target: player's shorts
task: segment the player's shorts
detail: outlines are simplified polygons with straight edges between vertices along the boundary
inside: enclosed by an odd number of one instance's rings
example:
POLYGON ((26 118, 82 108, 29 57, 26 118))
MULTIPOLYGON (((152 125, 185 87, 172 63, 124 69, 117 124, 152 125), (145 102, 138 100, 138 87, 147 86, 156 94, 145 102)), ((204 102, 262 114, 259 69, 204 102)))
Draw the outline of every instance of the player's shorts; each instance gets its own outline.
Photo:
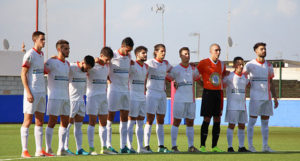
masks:
POLYGON ((47 105, 47 115, 55 115, 53 116, 65 115, 69 116, 70 114, 70 102, 69 100, 61 99, 49 99, 47 105))
POLYGON ((24 95, 23 102, 23 113, 28 114, 33 114, 37 111, 38 112, 45 113, 46 105, 46 97, 45 93, 33 93, 33 97, 34 99, 33 103, 28 102, 27 97, 28 96, 24 95))
POLYGON ((130 100, 129 112, 129 116, 133 117, 137 117, 140 116, 145 117, 145 113, 146 103, 147 102, 143 101, 130 100))
POLYGON ((204 89, 203 92, 202 96, 201 113, 200 115, 203 116, 211 117, 214 116, 221 116, 222 113, 223 99, 222 95, 223 91, 221 90, 212 90, 204 89))
POLYGON ((248 122, 247 110, 226 110, 225 121, 226 122, 230 123, 231 124, 237 124, 239 123, 244 124, 248 122))
POLYGON ((86 112, 85 107, 84 101, 71 101, 70 104, 71 111, 70 112, 70 118, 73 118, 77 115, 79 115, 83 117, 85 116, 85 110, 86 112))
POLYGON ((173 117, 177 119, 187 118, 189 119, 193 119, 195 118, 196 104, 192 102, 174 102, 173 107, 173 117))
POLYGON ((163 92, 153 94, 152 92, 147 91, 146 96, 146 112, 152 114, 161 114, 165 115, 166 111, 166 94, 167 93, 163 92))
POLYGON ((101 95, 96 95, 89 97, 87 97, 87 104, 86 106, 87 110, 86 110, 88 115, 96 115, 94 116, 101 115, 107 115, 108 113, 107 98, 106 94, 99 94, 101 95))
POLYGON ((108 91, 107 99, 108 101, 108 111, 112 111, 113 112, 123 110, 129 110, 129 92, 124 92, 112 91, 108 91))
POLYGON ((250 100, 249 107, 249 115, 252 116, 271 116, 273 115, 273 111, 272 102, 271 100, 250 100))

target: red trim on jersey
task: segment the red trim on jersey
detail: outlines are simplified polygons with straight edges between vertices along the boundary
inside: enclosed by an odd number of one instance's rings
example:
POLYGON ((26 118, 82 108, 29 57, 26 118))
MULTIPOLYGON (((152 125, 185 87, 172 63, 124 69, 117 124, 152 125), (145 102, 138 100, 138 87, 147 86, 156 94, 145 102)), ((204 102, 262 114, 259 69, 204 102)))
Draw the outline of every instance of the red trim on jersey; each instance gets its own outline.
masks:
POLYGON ((270 86, 270 79, 268 79, 268 92, 269 100, 272 100, 270 86))
POLYGON ((120 52, 120 49, 118 49, 118 53, 122 56, 127 56, 125 55, 120 52))
POLYGON ((29 65, 25 63, 25 64, 22 65, 22 67, 29 68, 31 67, 29 65))
POLYGON ((265 59, 264 62, 261 62, 256 59, 256 61, 260 64, 264 64, 265 63, 265 59))
POLYGON ((97 63, 102 66, 106 65, 100 61, 97 63))
POLYGON ((155 58, 156 61, 160 63, 163 63, 163 61, 161 61, 155 58))
POLYGON ((65 63, 65 60, 62 60, 57 57, 58 60, 64 63, 65 63))
POLYGON ((143 69, 144 64, 141 64, 137 61, 136 60, 137 64, 139 64, 143 69))
POLYGON ((43 52, 41 50, 40 53, 37 49, 33 48, 31 48, 39 54, 39 55, 43 55, 43 52))
POLYGON ((234 71, 234 74, 238 75, 240 77, 244 74, 242 73, 239 74, 234 71))
POLYGON ((181 63, 180 62, 180 66, 182 66, 182 67, 187 69, 189 67, 189 63, 187 66, 185 66, 181 63))

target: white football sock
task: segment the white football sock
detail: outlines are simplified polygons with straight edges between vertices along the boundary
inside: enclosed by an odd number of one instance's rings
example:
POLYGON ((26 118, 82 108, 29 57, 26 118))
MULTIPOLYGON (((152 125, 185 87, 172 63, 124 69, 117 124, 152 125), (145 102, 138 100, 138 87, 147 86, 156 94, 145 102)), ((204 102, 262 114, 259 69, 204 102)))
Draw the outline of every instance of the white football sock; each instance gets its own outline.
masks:
POLYGON ((30 129, 22 126, 20 130, 21 136, 22 150, 23 151, 27 150, 28 140, 29 130, 30 129))
POLYGON ((84 123, 80 122, 75 122, 74 125, 74 133, 76 144, 77 151, 81 149, 82 149, 82 134, 83 136, 82 131, 82 124, 84 123))
POLYGON ((257 120, 257 118, 253 118, 251 117, 250 116, 248 125, 247 130, 248 144, 249 148, 251 146, 253 146, 253 140, 254 126, 257 120))
POLYGON ((188 147, 190 147, 194 145, 194 127, 192 126, 188 127, 187 125, 186 129, 186 133, 188 140, 188 147))
MULTIPOLYGON (((177 127, 173 125, 171 128, 171 139, 172 147, 176 146, 178 144, 176 144, 178 132, 178 127, 177 127)), ((164 145, 162 144, 158 143, 160 144, 158 145, 164 145)))
POLYGON ((144 128, 144 142, 145 146, 149 146, 150 139, 152 127, 152 125, 146 124, 144 128))
POLYGON ((229 128, 227 128, 227 137, 228 147, 232 147, 233 137, 233 131, 234 133, 233 129, 229 128))
POLYGON ((238 135, 239 145, 240 149, 242 147, 244 147, 245 134, 245 130, 243 129, 238 129, 238 135))
POLYGON ((52 149, 51 144, 52 146, 52 142, 53 132, 54 128, 51 128, 47 126, 45 132, 46 151, 49 151, 47 150, 52 149))
POLYGON ((106 147, 107 137, 107 130, 106 126, 101 126, 100 124, 99 129, 99 135, 101 143, 101 145, 102 147, 106 147))
POLYGON ((35 140, 36 148, 36 152, 38 152, 38 153, 42 150, 43 138, 43 126, 35 126, 34 130, 35 140))
POLYGON ((120 121, 119 131, 120 137, 120 148, 122 149, 126 146, 127 138, 127 122, 124 122, 120 121))
POLYGON ((73 124, 69 123, 66 129, 67 130, 66 133, 66 138, 64 146, 64 149, 68 149, 69 139, 69 132, 72 125, 73 124))
POLYGON ((95 127, 90 125, 88 125, 87 131, 88 137, 88 141, 90 149, 91 147, 94 148, 94 131, 95 127))
POLYGON ((135 120, 130 120, 128 121, 127 134, 127 144, 129 149, 132 149, 133 133, 133 130, 135 122, 135 120))
POLYGON ((143 137, 144 133, 143 129, 144 121, 142 120, 137 120, 136 123, 136 129, 137 145, 137 149, 141 149, 143 146, 143 137))
POLYGON ((61 126, 59 128, 58 134, 59 138, 58 136, 59 141, 58 150, 64 150, 64 145, 66 138, 67 128, 65 128, 61 126))
POLYGON ((164 128, 163 124, 156 124, 156 130, 158 141, 158 146, 163 145, 164 145, 164 128))
POLYGON ((269 128, 268 124, 269 120, 261 120, 261 129, 263 144, 263 146, 268 146, 269 129, 269 128))
POLYGON ((106 125, 107 131, 107 144, 106 142, 107 146, 107 147, 111 147, 111 143, 112 133, 112 127, 111 129, 112 122, 108 120, 107 121, 107 127, 106 125))

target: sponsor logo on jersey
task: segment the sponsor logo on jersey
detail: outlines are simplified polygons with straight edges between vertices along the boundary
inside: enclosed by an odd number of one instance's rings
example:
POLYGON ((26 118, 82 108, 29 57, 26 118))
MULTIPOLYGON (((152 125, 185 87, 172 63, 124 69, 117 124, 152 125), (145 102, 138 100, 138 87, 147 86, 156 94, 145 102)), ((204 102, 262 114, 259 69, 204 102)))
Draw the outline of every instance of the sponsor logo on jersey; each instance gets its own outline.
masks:
POLYGON ((159 80, 165 80, 165 76, 162 76, 152 75, 151 74, 150 79, 159 80))
POLYGON ((236 94, 240 93, 244 94, 245 93, 245 89, 238 89, 234 88, 236 89, 232 89, 231 93, 236 93, 236 94))
POLYGON ((183 86, 192 86, 193 84, 193 82, 189 81, 185 82, 182 82, 178 83, 178 87, 183 86))
POLYGON ((93 79, 92 83, 95 84, 107 84, 107 80, 101 79, 93 79))
POLYGON ((113 69, 113 73, 129 73, 129 70, 127 69, 113 69))
POLYGON ((74 78, 73 77, 72 82, 86 82, 86 78, 74 78))
POLYGON ((145 82, 142 80, 134 80, 133 79, 132 84, 139 84, 144 85, 145 82))
POLYGON ((44 74, 44 69, 34 69, 33 72, 33 74, 44 74))
POLYGON ((269 80, 265 77, 254 77, 253 76, 252 81, 267 81, 269 80))
POLYGON ((213 86, 219 86, 221 81, 220 78, 220 77, 219 73, 215 72, 211 74, 209 80, 213 86))
POLYGON ((63 81, 69 81, 68 77, 64 76, 56 76, 55 75, 54 80, 63 81))

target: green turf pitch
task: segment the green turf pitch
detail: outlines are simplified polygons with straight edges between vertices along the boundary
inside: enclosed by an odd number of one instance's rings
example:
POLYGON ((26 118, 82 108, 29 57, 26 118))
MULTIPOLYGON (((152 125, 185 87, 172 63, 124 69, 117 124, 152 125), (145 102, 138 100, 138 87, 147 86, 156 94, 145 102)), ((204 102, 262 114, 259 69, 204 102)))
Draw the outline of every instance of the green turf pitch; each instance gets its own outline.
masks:
MULTIPOLYGON (((270 127, 270 133, 269 144, 272 149, 278 151, 275 153, 247 153, 249 154, 241 153, 202 153, 196 154, 186 153, 187 149, 187 138, 185 134, 185 126, 180 126, 177 143, 179 150, 185 153, 177 154, 161 154, 157 153, 151 154, 135 154, 109 155, 87 156, 81 156, 37 158, 25 159, 28 160, 40 160, 45 161, 49 160, 54 161, 61 160, 66 161, 70 160, 83 161, 102 160, 107 161, 111 160, 115 161, 132 160, 147 161, 156 160, 154 161, 163 160, 182 160, 187 161, 196 160, 207 161, 205 160, 222 161, 230 161, 237 160, 248 161, 253 160, 257 161, 264 160, 268 160, 272 161, 279 160, 285 160, 289 161, 296 160, 300 160, 300 128, 274 127, 270 127)), ((5 160, 15 160, 19 159, 21 154, 20 131, 21 124, 2 124, 0 127, 0 161, 5 160)), ((228 127, 222 126, 218 147, 223 150, 227 150, 226 129, 228 127)), ((262 142, 260 127, 256 127, 254 133, 254 145, 258 151, 261 150, 262 142)), ((118 125, 114 123, 113 127, 112 144, 115 149, 119 149, 119 142, 118 125)), ((31 155, 34 155, 35 151, 34 138, 34 126, 30 126, 29 144, 28 149, 31 155)), ((170 125, 165 125, 165 144, 170 150, 171 146, 170 125)), ((157 151, 157 138, 155 132, 155 124, 152 129, 151 146, 152 150, 157 151)), ((52 146, 54 151, 56 151, 58 146, 58 125, 56 125, 53 138, 52 146)), ((83 148, 88 151, 87 132, 87 127, 86 123, 83 127, 83 148)), ((197 148, 200 146, 200 126, 195 126, 195 137, 194 141, 197 148)), ((98 133, 98 126, 95 130, 95 143, 96 151, 100 152, 100 141, 98 133)), ((73 127, 71 128, 70 143, 69 147, 73 151, 75 151, 75 142, 73 134, 73 127)), ((237 134, 237 130, 235 129, 233 144, 235 150, 237 151, 238 143, 237 134)), ((210 152, 211 140, 211 128, 210 126, 209 135, 207 141, 207 148, 210 152)), ((136 149, 136 138, 134 135, 133 140, 134 140, 133 145, 136 149)), ((247 137, 245 143, 247 146, 247 137)), ((44 125, 45 130, 46 125, 44 125)))

